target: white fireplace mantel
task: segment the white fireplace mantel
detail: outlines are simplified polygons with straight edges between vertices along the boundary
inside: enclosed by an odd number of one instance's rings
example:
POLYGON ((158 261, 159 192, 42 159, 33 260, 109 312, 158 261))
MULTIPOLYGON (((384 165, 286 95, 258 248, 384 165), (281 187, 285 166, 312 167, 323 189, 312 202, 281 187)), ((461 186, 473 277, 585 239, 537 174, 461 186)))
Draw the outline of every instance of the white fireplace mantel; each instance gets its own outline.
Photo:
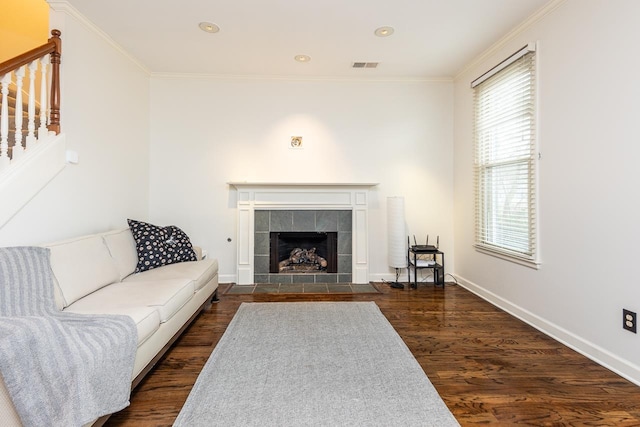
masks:
POLYGON ((254 280, 254 219, 256 210, 350 210, 352 214, 352 282, 357 283, 369 283, 368 244, 368 212, 369 190, 378 183, 288 183, 266 182, 229 182, 228 184, 237 190, 237 278, 238 284, 252 284, 254 280))

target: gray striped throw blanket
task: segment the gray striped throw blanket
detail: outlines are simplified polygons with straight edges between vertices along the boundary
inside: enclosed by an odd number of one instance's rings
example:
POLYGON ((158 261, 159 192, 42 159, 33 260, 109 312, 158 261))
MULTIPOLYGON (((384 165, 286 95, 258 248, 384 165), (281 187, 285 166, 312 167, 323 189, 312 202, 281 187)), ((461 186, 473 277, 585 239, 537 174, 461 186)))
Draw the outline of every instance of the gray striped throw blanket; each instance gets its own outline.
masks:
POLYGON ((48 249, 36 247, 0 248, 0 374, 24 426, 80 426, 128 406, 132 373, 137 343, 136 327, 131 317, 111 315, 84 315, 61 312, 55 307, 53 281, 48 249))

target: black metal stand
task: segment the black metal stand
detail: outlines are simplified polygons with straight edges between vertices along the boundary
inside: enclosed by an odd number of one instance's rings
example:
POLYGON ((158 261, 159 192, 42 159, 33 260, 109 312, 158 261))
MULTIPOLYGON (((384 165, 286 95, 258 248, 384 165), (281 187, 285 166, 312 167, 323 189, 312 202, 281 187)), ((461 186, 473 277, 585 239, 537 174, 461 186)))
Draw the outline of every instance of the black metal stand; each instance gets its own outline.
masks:
POLYGON ((434 280, 434 285, 436 286, 440 285, 444 288, 444 253, 436 247, 427 245, 413 245, 408 250, 408 274, 409 286, 413 288, 417 288, 417 270, 425 268, 433 270, 434 280), (418 264, 420 254, 421 255, 431 255, 432 257, 433 264, 420 266, 418 264), (414 271, 414 280, 412 284, 410 276, 412 267, 414 271), (440 262, 438 262, 437 257, 440 257, 440 262))

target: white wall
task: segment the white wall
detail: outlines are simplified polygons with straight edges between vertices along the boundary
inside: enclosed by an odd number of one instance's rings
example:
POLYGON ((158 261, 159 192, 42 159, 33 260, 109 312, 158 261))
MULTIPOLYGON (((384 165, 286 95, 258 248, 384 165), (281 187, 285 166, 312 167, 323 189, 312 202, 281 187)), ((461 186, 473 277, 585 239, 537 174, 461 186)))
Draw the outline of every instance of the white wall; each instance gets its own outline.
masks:
MULTIPOLYGON (((150 218, 159 225, 174 224, 184 229, 194 241, 220 260, 221 281, 235 280, 236 250, 236 193, 226 183, 230 181, 300 182, 380 182, 371 195, 369 252, 372 278, 394 277, 387 264, 386 221, 386 196, 405 195, 407 225, 410 232, 422 237, 440 235, 442 250, 451 251, 453 247, 452 191, 453 87, 451 82, 386 82, 259 80, 196 78, 157 76, 151 82, 151 173, 150 218), (304 149, 290 149, 290 136, 303 136, 304 149)), ((453 272, 453 262, 447 268, 453 272)))
POLYGON ((149 75, 99 36, 81 19, 64 12, 52 12, 51 27, 61 29, 63 42, 61 76, 62 80, 61 109, 62 131, 67 135, 67 149, 78 152, 80 161, 78 165, 69 165, 46 187, 0 230, 0 246, 43 243, 117 227, 126 227, 127 216, 145 218, 148 211, 149 75))
POLYGON ((568 0, 551 14, 511 39, 502 47, 458 78, 455 85, 455 244, 456 272, 468 287, 609 367, 640 384, 640 337, 622 329, 622 308, 640 312, 640 289, 634 268, 638 260, 640 225, 638 218, 638 195, 640 144, 638 125, 640 121, 640 81, 637 74, 640 60, 635 53, 640 35, 637 19, 640 14, 640 2, 633 0, 568 0), (529 41, 539 41, 539 141, 542 158, 539 164, 539 230, 542 265, 538 271, 476 252, 472 247, 474 215, 472 161, 472 95, 469 82, 529 41))

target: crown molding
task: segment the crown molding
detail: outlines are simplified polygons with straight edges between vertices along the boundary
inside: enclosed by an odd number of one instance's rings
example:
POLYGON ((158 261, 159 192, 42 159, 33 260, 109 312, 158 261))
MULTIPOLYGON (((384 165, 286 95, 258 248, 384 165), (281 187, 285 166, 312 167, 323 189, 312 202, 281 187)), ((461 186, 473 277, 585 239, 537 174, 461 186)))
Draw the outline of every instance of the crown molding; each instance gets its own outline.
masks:
POLYGON ((427 78, 421 77, 395 77, 383 78, 385 77, 371 78, 337 77, 333 76, 317 76, 271 75, 232 75, 216 74, 194 73, 151 72, 151 78, 166 79, 183 79, 206 80, 242 80, 265 81, 316 81, 320 82, 324 81, 343 82, 399 82, 442 83, 451 83, 455 80, 450 77, 427 78))
POLYGON ((456 81, 463 77, 466 73, 473 69, 504 47, 507 43, 513 40, 517 36, 543 19, 564 3, 567 1, 565 0, 551 0, 535 12, 524 21, 510 31, 500 39, 466 65, 454 76, 453 81, 456 81))
POLYGON ((151 71, 136 58, 127 51, 107 34, 74 7, 67 0, 46 0, 51 10, 55 12, 61 12, 73 18, 84 26, 89 31, 95 34, 116 51, 147 75, 151 75, 151 71))

